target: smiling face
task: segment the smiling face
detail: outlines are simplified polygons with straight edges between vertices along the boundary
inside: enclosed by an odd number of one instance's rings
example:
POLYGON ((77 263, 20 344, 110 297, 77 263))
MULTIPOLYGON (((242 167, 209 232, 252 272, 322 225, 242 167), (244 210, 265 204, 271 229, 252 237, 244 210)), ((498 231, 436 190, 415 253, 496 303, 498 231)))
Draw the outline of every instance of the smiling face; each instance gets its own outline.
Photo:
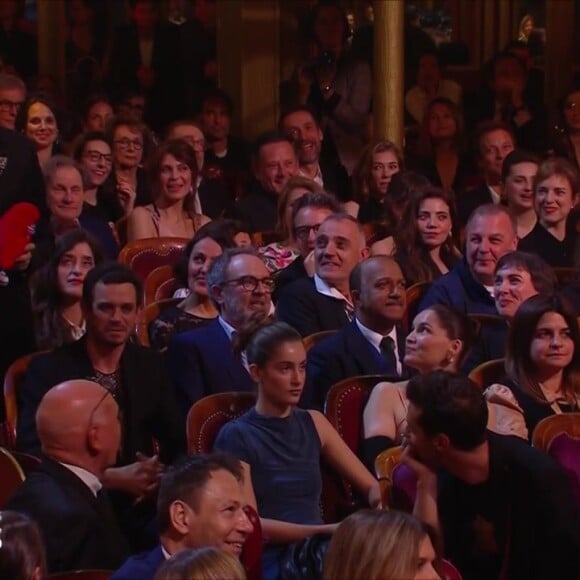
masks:
POLYGON ((303 111, 288 114, 283 121, 283 128, 285 132, 293 136, 297 143, 299 160, 301 165, 305 165, 317 163, 319 159, 322 143, 323 135, 315 120, 310 113, 303 111))
POLYGON ((41 150, 51 147, 57 139, 58 129, 55 116, 49 107, 42 103, 36 102, 29 107, 28 112, 25 133, 33 142, 37 150, 41 150))
POLYGON ((85 144, 81 161, 87 172, 92 187, 97 187, 103 184, 110 174, 112 167, 112 152, 110 146, 105 142, 98 139, 93 141, 89 141, 85 144))
POLYGON ((221 246, 211 238, 207 237, 200 240, 193 246, 188 263, 188 288, 193 294, 204 297, 208 295, 206 280, 207 273, 213 261, 223 253, 221 246))
POLYGON ((519 267, 507 265, 496 272, 494 283, 494 295, 496 307, 500 315, 509 320, 513 319, 521 303, 538 293, 533 284, 531 276, 529 272, 519 267))
POLYGON ((416 316, 413 322, 411 333, 407 336, 404 361, 407 366, 417 370, 422 374, 439 369, 454 370, 457 363, 457 358, 463 347, 461 341, 457 339, 451 339, 442 324, 437 314, 432 310, 428 308, 416 316))
POLYGON ((513 151, 515 147, 512 136, 506 131, 502 129, 497 129, 484 134, 480 140, 480 155, 479 164, 487 181, 492 183, 498 181, 501 177, 503 161, 507 155, 513 151))
POLYGON ((297 174, 299 169, 298 160, 293 146, 287 141, 280 141, 278 142, 265 144, 260 149, 255 167, 255 176, 265 190, 279 195, 287 184, 290 178, 297 174))
POLYGON ((85 241, 76 245, 62 255, 57 267, 57 277, 59 290, 65 300, 80 301, 82 294, 82 289, 84 280, 87 274, 94 266, 94 256, 90 247, 85 241))
POLYGON ((449 107, 442 103, 437 103, 431 107, 428 119, 428 129, 429 135, 433 140, 451 139, 456 135, 457 129, 457 124, 449 107))
POLYGON ((547 312, 538 321, 535 332, 530 345, 530 357, 537 370, 539 377, 546 377, 565 369, 572 361, 574 354, 574 346, 569 327, 562 315, 556 312, 547 312))
POLYGON ((294 219, 294 236, 298 250, 304 259, 315 247, 316 239, 320 226, 325 219, 333 213, 331 209, 323 207, 307 206, 298 211, 294 219))
POLYGON ((70 222, 78 219, 81 213, 84 194, 82 178, 79 172, 75 167, 67 166, 62 166, 55 169, 50 181, 47 185, 47 206, 52 216, 57 219, 66 222, 70 222))
POLYGON ((386 195, 391 179, 394 174, 399 172, 400 168, 399 162, 397 156, 393 150, 388 150, 373 154, 373 159, 371 167, 371 194, 382 199, 386 195))
POLYGON ((177 160, 173 155, 167 153, 163 158, 160 164, 159 181, 159 196, 165 203, 170 204, 181 201, 191 192, 192 186, 192 173, 190 168, 185 162, 177 160))
POLYGON ((524 162, 515 164, 511 167, 508 175, 505 180, 504 194, 507 200, 508 206, 518 211, 523 211, 533 209, 534 205, 534 198, 533 181, 538 169, 538 164, 531 162, 524 162))
POLYGON ((283 409, 298 404, 304 386, 306 369, 306 354, 302 341, 289 341, 281 344, 263 366, 250 365, 250 372, 259 386, 259 395, 275 407, 283 409))
POLYGON ((452 225, 450 211, 448 204, 442 199, 438 198, 426 198, 420 205, 417 215, 417 227, 421 238, 421 242, 429 249, 439 247, 447 240, 451 233, 452 225))
POLYGON ((540 223, 546 227, 552 227, 565 222, 574 205, 576 196, 567 177, 563 175, 555 174, 536 185, 535 196, 535 208, 539 217, 540 223))

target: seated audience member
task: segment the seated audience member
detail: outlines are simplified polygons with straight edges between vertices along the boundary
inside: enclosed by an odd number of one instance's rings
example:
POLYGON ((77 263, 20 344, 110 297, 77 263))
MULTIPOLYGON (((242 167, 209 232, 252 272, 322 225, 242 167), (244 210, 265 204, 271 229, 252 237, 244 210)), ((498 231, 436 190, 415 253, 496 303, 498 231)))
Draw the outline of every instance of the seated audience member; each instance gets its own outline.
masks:
POLYGON ((110 502, 102 489, 106 470, 115 464, 121 441, 120 409, 111 393, 95 382, 84 380, 71 380, 57 385, 45 393, 36 412, 36 426, 43 454, 42 465, 31 473, 8 501, 7 508, 26 513, 38 523, 45 542, 49 573, 85 569, 116 569, 128 554, 128 548, 115 520, 110 502))
POLYGON ((536 425, 544 418, 555 414, 580 411, 580 336, 575 314, 558 295, 540 295, 525 300, 517 311, 510 328, 506 358, 507 378, 487 389, 486 396, 491 405, 489 423, 490 429, 501 434, 516 435, 530 440, 536 425))
POLYGON ((37 524, 32 519, 25 515, 14 511, 5 510, 0 512, 0 577, 18 580, 44 580, 46 576, 46 559, 44 543, 37 524))
POLYGON ((102 94, 94 94, 89 97, 84 105, 83 118, 84 131, 87 133, 96 132, 103 133, 107 131, 110 123, 112 122, 114 115, 112 104, 108 97, 102 94))
POLYGON ((521 239, 518 245, 518 249, 525 251, 537 253, 549 264, 553 267, 572 267, 577 234, 575 224, 568 219, 574 207, 580 198, 580 174, 571 162, 563 158, 554 158, 542 162, 534 179, 534 204, 538 219, 537 223, 528 235, 521 239))
POLYGON ((0 111, 0 127, 4 129, 14 131, 17 117, 20 108, 26 100, 26 86, 20 77, 10 74, 2 72, 0 75, 0 101, 3 105, 0 111))
POLYGON ((322 487, 320 463, 321 456, 356 487, 367 499, 373 508, 380 502, 378 482, 366 470, 324 416, 318 411, 301 410, 296 407, 304 386, 306 363, 306 356, 300 335, 285 323, 278 322, 260 327, 249 325, 241 331, 237 347, 239 352, 245 352, 252 377, 257 384, 257 401, 255 407, 240 417, 224 425, 217 437, 214 447, 231 453, 241 461, 245 475, 244 483, 246 500, 260 515, 263 534, 269 540, 263 555, 264 580, 277 578, 281 564, 291 544, 316 533, 332 533, 337 524, 324 524, 321 517, 320 502, 322 487))
POLYGON ((439 54, 437 50, 431 50, 422 54, 419 59, 415 86, 408 90, 405 96, 405 102, 406 110, 418 125, 422 125, 425 117, 428 113, 427 109, 433 101, 442 100, 448 101, 460 109, 462 98, 462 88, 455 81, 443 79, 439 54))
POLYGON ((218 311, 209 294, 207 283, 207 273, 214 260, 220 256, 226 248, 232 248, 236 245, 232 236, 223 220, 217 220, 205 225, 197 232, 184 249, 183 256, 174 266, 174 271, 179 284, 188 290, 187 296, 178 304, 164 308, 158 317, 150 323, 148 330, 151 345, 157 350, 162 351, 166 349, 172 337, 176 335, 208 324, 218 317, 218 311))
POLYGON ((407 389, 407 397, 409 401, 407 439, 403 460, 416 474, 418 481, 414 514, 435 530, 440 530, 440 540, 446 549, 444 555, 458 567, 463 577, 477 580, 501 578, 574 578, 580 575, 580 535, 579 516, 573 502, 569 482, 563 469, 546 454, 513 437, 503 437, 486 431, 488 413, 483 393, 469 380, 462 376, 437 371, 411 379, 407 389))
POLYGON ((434 304, 443 304, 451 306, 462 312, 469 314, 497 314, 495 304, 492 295, 496 262, 508 251, 515 250, 517 241, 514 222, 506 208, 502 206, 488 204, 475 209, 468 222, 466 228, 465 256, 453 269, 435 281, 419 304, 419 311, 434 304))
POLYGON ((496 264, 493 292, 497 312, 504 320, 482 322, 478 338, 465 362, 462 369, 466 374, 478 365, 490 360, 504 358, 506 353, 508 330, 520 305, 529 298, 537 294, 550 295, 554 293, 557 286, 557 281, 553 270, 537 255, 519 251, 514 251, 503 255, 496 264))
POLYGON ((554 138, 553 149, 556 155, 567 158, 580 169, 580 83, 576 83, 567 91, 559 103, 559 108, 560 122, 556 128, 556 134, 554 138))
POLYGON ((480 187, 463 192, 457 199, 457 210, 459 222, 462 226, 466 224, 474 210, 479 206, 491 203, 500 204, 503 198, 502 170, 503 162, 507 155, 515 149, 516 143, 514 135, 510 127, 502 122, 490 121, 479 124, 474 138, 475 154, 478 167, 479 166, 484 183, 480 187))
POLYGON ((333 194, 340 202, 345 202, 351 199, 350 179, 345 168, 338 160, 334 162, 331 158, 325 159, 322 153, 322 147, 323 133, 319 122, 313 109, 306 105, 300 105, 286 111, 281 117, 279 123, 279 129, 293 137, 296 143, 300 168, 299 175, 314 181, 326 191, 333 194))
POLYGON ((232 217, 239 219, 249 224, 252 232, 274 230, 276 226, 278 198, 290 179, 298 173, 299 169, 297 152, 292 138, 281 133, 275 132, 268 132, 260 136, 255 142, 253 149, 252 163, 255 180, 247 193, 235 203, 232 209, 232 217))
POLYGON ((202 99, 201 108, 199 119, 201 128, 205 137, 207 148, 205 152, 205 162, 208 166, 217 165, 222 171, 231 194, 245 188, 251 179, 251 163, 247 143, 231 135, 230 130, 234 106, 231 97, 223 90, 214 88, 206 92, 202 99))
POLYGON ((129 558, 110 580, 153 580, 157 572, 164 562, 170 562, 175 555, 186 554, 189 550, 213 547, 237 557, 241 554, 245 542, 253 527, 243 509, 246 504, 243 487, 243 471, 239 461, 228 455, 215 453, 204 455, 193 455, 168 468, 161 479, 157 501, 157 509, 159 525, 159 545, 151 551, 129 558))
MULTIPOLYGON (((542 109, 544 101, 544 94, 545 78, 544 71, 535 65, 535 58, 534 54, 536 47, 529 46, 528 41, 513 40, 508 43, 504 50, 509 53, 516 55, 524 64, 527 72, 523 100, 527 103, 531 105, 533 110, 542 109)), ((536 36, 536 45, 539 37, 536 36)))
POLYGON ((206 284, 211 298, 219 312, 219 317, 206 326, 174 336, 169 345, 166 355, 167 367, 173 380, 181 410, 185 415, 193 403, 210 394, 234 390, 247 391, 254 390, 254 382, 248 371, 245 361, 236 357, 232 347, 233 337, 250 317, 267 318, 271 308, 271 295, 274 283, 265 265, 253 249, 245 248, 226 249, 211 265, 206 277, 206 284))
POLYGON ((37 225, 34 239, 37 246, 32 258, 31 271, 35 270, 49 261, 50 257, 54 251, 56 242, 61 235, 72 229, 82 229, 91 235, 99 244, 106 258, 114 260, 118 257, 119 247, 109 224, 103 219, 88 212, 83 211, 84 190, 87 185, 86 172, 74 159, 58 155, 51 158, 44 166, 43 170, 46 189, 46 200, 49 212, 49 217, 41 219, 37 225))
MULTIPOLYGON (((423 375, 435 370, 443 370, 455 372, 459 369, 473 342, 475 333, 472 324, 466 316, 445 306, 435 305, 417 314, 413 322, 412 329, 406 340, 404 364, 408 367, 423 375)), ((405 432, 408 403, 406 393, 408 381, 398 383, 384 382, 377 384, 372 391, 363 416, 363 429, 364 439, 361 445, 361 454, 366 465, 374 472, 374 462, 378 454, 385 449, 399 444, 405 432)))
POLYGON ((33 144, 41 169, 58 150, 57 143, 60 119, 55 104, 49 95, 42 93, 30 94, 25 102, 19 108, 15 123, 16 130, 23 133, 33 144))
POLYGON ((83 211, 88 214, 92 214, 108 222, 114 222, 121 210, 117 197, 104 191, 104 185, 112 170, 112 151, 111 146, 105 134, 100 132, 88 132, 81 135, 75 146, 74 159, 84 167, 88 182, 84 194, 83 211))
POLYGON ((315 182, 305 177, 297 176, 291 178, 280 195, 278 202, 278 219, 276 230, 279 240, 263 246, 257 250, 271 272, 276 272, 289 266, 299 256, 292 233, 292 213, 294 204, 307 193, 324 194, 324 190, 315 182))
POLYGON ((385 220, 390 202, 389 188, 392 177, 404 168, 402 156, 396 145, 389 141, 375 141, 370 143, 365 147, 360 156, 353 174, 354 199, 358 206, 357 218, 362 223, 385 220))
POLYGON ((314 278, 301 278, 286 286, 279 295, 276 312, 279 319, 291 325, 303 336, 326 330, 336 330, 348 324, 352 317, 354 308, 349 287, 349 277, 354 267, 368 255, 364 234, 359 224, 353 217, 346 214, 334 214, 327 217, 319 227, 315 244, 315 271, 314 278))
POLYGON ((533 154, 523 150, 517 149, 506 156, 502 165, 502 181, 504 189, 503 196, 509 210, 516 223, 517 239, 521 240, 533 230, 538 220, 534 205, 534 179, 537 173, 540 162, 539 158, 533 154))
POLYGON ((161 145, 156 152, 150 166, 152 189, 152 203, 144 206, 135 208, 129 216, 127 226, 128 242, 144 238, 165 237, 175 237, 190 238, 201 226, 210 221, 208 217, 201 214, 192 192, 192 186, 197 176, 197 169, 194 152, 190 145, 183 140, 170 140, 161 145))
POLYGON ((364 509, 354 513, 345 519, 338 527, 333 535, 325 560, 323 580, 336 580, 341 577, 351 580, 432 580, 440 578, 434 568, 436 556, 429 528, 414 516, 401 512, 364 509))
POLYGON ((324 193, 307 193, 298 198, 292 206, 291 225, 292 236, 299 254, 288 266, 278 272, 276 276, 276 296, 287 285, 300 278, 305 278, 314 275, 314 249, 316 237, 320 226, 325 219, 330 215, 341 211, 340 205, 336 202, 334 198, 324 193))
POLYGON ((436 98, 427 105, 415 153, 407 156, 407 165, 427 177, 432 184, 455 194, 458 198, 463 194, 472 171, 467 161, 464 149, 464 129, 462 112, 455 103, 445 98, 436 98))
MULTIPOLYGON (((186 446, 183 424, 176 407, 171 386, 159 357, 151 350, 131 343, 143 297, 141 283, 131 271, 118 264, 106 264, 90 270, 84 282, 82 304, 86 328, 86 335, 78 341, 37 357, 30 363, 23 386, 17 393, 18 406, 17 445, 21 451, 34 452, 39 448, 35 420, 35 414, 43 395, 54 385, 70 379, 90 379, 100 384, 112 393, 121 410, 123 439, 117 465, 105 471, 103 482, 106 488, 118 490, 119 496, 127 499, 126 503, 133 503, 134 499, 148 496, 156 489, 159 476, 164 464, 172 461, 186 446), (154 438, 159 451, 154 449, 154 438)), ((145 509, 142 501, 136 506, 145 509)))
POLYGON ((416 194, 409 202, 394 236, 396 249, 395 256, 404 273, 405 280, 409 286, 416 283, 436 280, 454 268, 461 259, 461 255, 455 243, 454 234, 458 227, 456 221, 454 203, 451 195, 440 189, 426 189, 416 194))
POLYGON ((85 334, 85 322, 81 304, 83 283, 88 271, 104 262, 101 251, 97 243, 84 230, 71 230, 58 239, 48 262, 36 272, 31 281, 31 291, 36 343, 37 350, 49 350, 76 341, 85 334))
POLYGON ((350 275, 350 289, 355 308, 354 320, 335 334, 313 347, 308 353, 307 382, 301 401, 301 407, 322 410, 329 390, 336 383, 351 376, 374 374, 382 374, 394 377, 403 375, 404 333, 400 325, 405 312, 405 281, 400 268, 394 260, 386 256, 373 256, 357 264, 350 275))
POLYGON ((214 167, 208 165, 205 161, 205 138, 201 129, 191 121, 184 120, 172 123, 167 132, 167 139, 181 139, 187 142, 193 149, 197 167, 196 178, 192 189, 196 211, 213 219, 221 218, 225 212, 229 210, 233 200, 232 192, 214 167))
POLYGON ((541 100, 531 101, 525 92, 527 80, 527 66, 512 52, 501 52, 494 57, 490 65, 491 77, 489 91, 481 91, 480 96, 480 101, 473 111, 477 116, 476 121, 489 120, 505 122, 513 129, 518 143, 522 146, 540 154, 546 149, 546 113, 541 100))
POLYGON ((151 136, 149 130, 142 122, 134 120, 128 117, 117 117, 109 129, 108 138, 112 144, 113 170, 109 177, 103 185, 104 195, 116 201, 116 214, 113 221, 129 216, 135 207, 151 204, 151 191, 149 179, 142 165, 147 159, 151 143, 151 136))
POLYGON ((234 580, 246 580, 246 573, 239 560, 234 556, 223 550, 212 547, 189 550, 180 552, 161 565, 155 576, 154 580, 217 580, 221 579, 234 580))

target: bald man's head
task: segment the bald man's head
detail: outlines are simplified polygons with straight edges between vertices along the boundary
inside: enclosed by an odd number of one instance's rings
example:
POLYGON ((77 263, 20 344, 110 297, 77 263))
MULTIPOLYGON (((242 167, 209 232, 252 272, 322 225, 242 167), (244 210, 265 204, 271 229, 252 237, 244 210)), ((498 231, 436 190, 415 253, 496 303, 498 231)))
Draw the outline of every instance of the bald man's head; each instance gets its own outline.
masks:
POLYGON ((71 380, 60 384, 49 390, 42 399, 36 414, 36 425, 43 452, 50 457, 95 471, 95 466, 99 470, 114 463, 120 442, 120 428, 118 420, 118 407, 110 393, 97 383, 86 380, 71 380), (87 467, 86 461, 92 464, 87 467))

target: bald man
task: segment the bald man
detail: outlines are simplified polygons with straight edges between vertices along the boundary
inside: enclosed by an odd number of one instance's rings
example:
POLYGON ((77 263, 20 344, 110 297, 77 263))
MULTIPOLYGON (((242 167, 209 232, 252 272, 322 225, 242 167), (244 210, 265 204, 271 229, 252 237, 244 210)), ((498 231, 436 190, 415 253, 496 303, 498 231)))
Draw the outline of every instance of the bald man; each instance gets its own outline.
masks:
POLYGON ((40 469, 31 473, 9 501, 6 508, 26 513, 37 522, 44 537, 47 553, 48 569, 50 573, 80 569, 115 569, 123 562, 128 552, 125 541, 118 528, 100 480, 108 467, 115 464, 121 438, 118 406, 111 394, 97 383, 86 380, 71 380, 53 387, 42 398, 36 414, 37 429, 44 458, 40 469))
POLYGON ((392 258, 385 256, 373 256, 357 264, 350 274, 349 285, 355 308, 355 316, 352 322, 327 339, 321 342, 309 351, 307 362, 307 383, 301 402, 301 407, 323 409, 326 396, 331 386, 340 380, 357 375, 380 374, 396 378, 404 374, 403 364, 405 334, 400 325, 406 308, 405 281, 400 267, 392 258))

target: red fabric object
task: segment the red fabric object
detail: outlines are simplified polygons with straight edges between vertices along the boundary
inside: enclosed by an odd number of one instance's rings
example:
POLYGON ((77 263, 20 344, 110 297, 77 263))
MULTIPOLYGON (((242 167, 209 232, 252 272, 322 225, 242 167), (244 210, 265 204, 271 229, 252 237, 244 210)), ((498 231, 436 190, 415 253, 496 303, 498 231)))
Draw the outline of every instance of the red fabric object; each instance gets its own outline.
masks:
POLYGON ((0 269, 7 270, 14 268, 15 262, 24 252, 25 247, 30 241, 33 231, 33 227, 40 217, 39 209, 34 205, 26 202, 22 202, 14 205, 0 218, 0 269))

